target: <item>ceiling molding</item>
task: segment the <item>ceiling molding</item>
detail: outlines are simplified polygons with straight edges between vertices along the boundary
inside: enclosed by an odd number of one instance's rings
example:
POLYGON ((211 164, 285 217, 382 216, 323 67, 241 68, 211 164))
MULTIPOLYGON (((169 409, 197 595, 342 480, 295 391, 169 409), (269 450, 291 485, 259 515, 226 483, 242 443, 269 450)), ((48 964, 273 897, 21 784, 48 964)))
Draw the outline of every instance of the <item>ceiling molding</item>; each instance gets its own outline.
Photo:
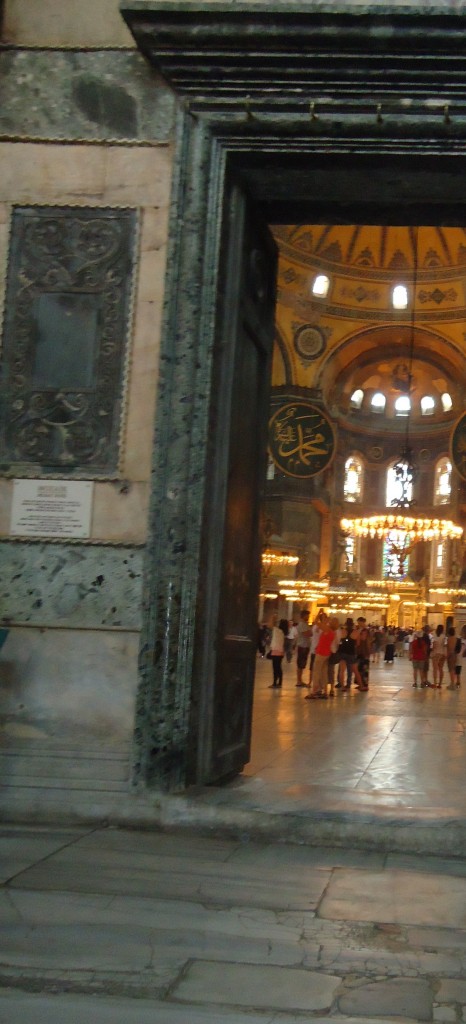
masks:
POLYGON ((121 12, 142 53, 191 109, 211 117, 219 113, 231 120, 242 112, 250 128, 261 131, 260 119, 271 115, 291 125, 293 118, 305 118, 311 131, 320 131, 324 122, 344 114, 349 119, 372 117, 374 133, 384 133, 387 120, 394 119, 410 122, 421 114, 424 122, 444 121, 445 130, 456 132, 466 114, 466 5, 421 4, 291 3, 186 3, 137 1, 121 3, 121 12))

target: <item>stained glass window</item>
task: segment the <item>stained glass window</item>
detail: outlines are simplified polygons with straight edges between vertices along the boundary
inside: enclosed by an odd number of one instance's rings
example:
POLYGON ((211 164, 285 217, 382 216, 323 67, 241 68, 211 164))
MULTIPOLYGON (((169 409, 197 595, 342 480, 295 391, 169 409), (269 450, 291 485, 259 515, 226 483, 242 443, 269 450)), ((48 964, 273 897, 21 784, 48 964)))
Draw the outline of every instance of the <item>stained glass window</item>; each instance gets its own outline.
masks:
POLYGON ((363 467, 361 460, 356 457, 352 456, 345 462, 344 492, 344 497, 345 501, 356 503, 361 501, 362 497, 363 467))

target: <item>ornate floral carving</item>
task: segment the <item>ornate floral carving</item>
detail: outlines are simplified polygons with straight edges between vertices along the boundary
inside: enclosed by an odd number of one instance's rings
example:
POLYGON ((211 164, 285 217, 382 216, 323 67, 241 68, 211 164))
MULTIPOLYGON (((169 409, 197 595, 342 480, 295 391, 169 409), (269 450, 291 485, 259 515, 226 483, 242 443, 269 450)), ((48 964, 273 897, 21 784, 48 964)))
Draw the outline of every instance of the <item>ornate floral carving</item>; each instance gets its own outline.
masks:
POLYGON ((3 348, 1 462, 39 471, 84 472, 88 475, 113 475, 118 469, 120 420, 122 411, 126 355, 125 350, 131 298, 133 252, 136 222, 135 211, 123 209, 30 207, 14 209, 3 348))

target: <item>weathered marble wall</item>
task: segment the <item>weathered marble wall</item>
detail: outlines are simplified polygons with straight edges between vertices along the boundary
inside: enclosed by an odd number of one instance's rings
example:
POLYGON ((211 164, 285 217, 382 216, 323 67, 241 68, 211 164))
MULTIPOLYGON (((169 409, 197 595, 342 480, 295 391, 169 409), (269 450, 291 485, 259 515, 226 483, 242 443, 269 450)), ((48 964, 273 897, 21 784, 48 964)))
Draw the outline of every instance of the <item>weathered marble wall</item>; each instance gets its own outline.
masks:
POLYGON ((0 655, 0 742, 8 747, 20 742, 23 748, 39 744, 58 749, 66 738, 73 744, 130 747, 133 732, 139 640, 142 618, 142 574, 147 537, 154 419, 159 367, 159 352, 171 181, 174 98, 135 50, 134 43, 118 11, 118 0, 84 0, 79 5, 55 0, 32 4, 27 0, 5 0, 2 39, 11 46, 0 54, 2 101, 0 109, 0 311, 4 303, 11 213, 14 205, 128 207, 137 211, 139 226, 125 406, 121 418, 121 472, 116 480, 95 480, 90 543, 20 542, 9 537, 13 480, 0 478, 0 617, 11 621, 10 635, 0 655))
POLYGON ((134 46, 132 38, 119 14, 118 0, 80 0, 79 4, 65 0, 40 0, 39 4, 29 0, 4 0, 4 40, 22 46, 95 47, 134 46))
MULTIPOLYGON (((45 747, 52 753, 55 748, 71 758, 80 748, 84 752, 98 745, 101 750, 116 748, 129 754, 133 727, 138 641, 138 632, 121 631, 107 632, 87 631, 85 635, 75 630, 45 630, 33 629, 13 629, 0 653, 0 748, 27 752, 28 747, 35 750, 45 747)), ((57 759, 56 772, 60 778, 60 763, 57 759)), ((3 777, 3 785, 10 781, 3 777)))
POLYGON ((48 627, 139 630, 141 622, 141 601, 143 549, 83 544, 23 543, 4 543, 0 544, 0 620, 15 624, 48 627))
POLYGON ((149 70, 141 55, 134 51, 79 52, 13 49, 7 49, 0 53, 0 74, 2 82, 2 102, 0 108, 0 134, 17 138, 99 141, 122 140, 159 145, 170 142, 174 107, 174 96, 149 70))

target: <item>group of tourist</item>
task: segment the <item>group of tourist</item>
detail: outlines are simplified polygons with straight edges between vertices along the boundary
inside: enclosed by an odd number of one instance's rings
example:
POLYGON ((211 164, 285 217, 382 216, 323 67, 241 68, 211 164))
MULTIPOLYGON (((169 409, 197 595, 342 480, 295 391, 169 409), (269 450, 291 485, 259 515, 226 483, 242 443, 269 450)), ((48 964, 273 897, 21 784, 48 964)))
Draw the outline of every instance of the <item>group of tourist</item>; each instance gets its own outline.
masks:
MULTIPOLYGON (((355 687, 362 691, 368 691, 369 669, 371 646, 366 620, 361 616, 356 623, 349 617, 342 627, 336 616, 329 616, 321 610, 312 624, 309 623, 309 611, 302 610, 292 642, 296 649, 297 678, 296 687, 310 687, 310 692, 305 699, 324 699, 335 696, 336 688, 348 693, 354 680, 355 687), (303 673, 309 663, 310 672, 309 685, 303 681, 303 673)), ((286 641, 289 637, 290 624, 282 618, 272 629, 270 640, 270 650, 267 656, 271 658, 273 670, 272 688, 282 687, 283 678, 282 664, 286 649, 286 641)))
POLYGON ((446 671, 448 682, 447 689, 452 690, 459 688, 461 681, 461 673, 466 655, 466 626, 463 626, 459 635, 456 634, 455 626, 450 626, 445 633, 444 625, 438 625, 434 631, 426 624, 422 630, 415 632, 410 639, 409 654, 413 669, 413 687, 426 687, 441 689, 446 671), (432 668, 433 681, 428 678, 430 664, 432 668))
POLYGON ((283 657, 290 661, 296 649, 297 687, 309 688, 308 700, 333 698, 337 689, 347 694, 353 685, 360 692, 367 692, 369 685, 369 667, 371 662, 377 664, 383 654, 385 664, 393 664, 396 657, 408 656, 413 668, 413 687, 442 688, 445 670, 449 680, 448 689, 456 689, 460 685, 463 660, 466 656, 466 625, 462 629, 459 637, 452 625, 445 631, 443 625, 438 625, 435 630, 427 624, 420 630, 373 626, 368 627, 362 615, 355 621, 348 617, 342 626, 338 618, 320 611, 311 625, 309 621, 309 611, 303 610, 297 623, 289 622, 283 618, 269 630, 266 626, 260 627, 258 642, 259 654, 272 660, 273 676, 272 688, 281 688, 283 681, 283 657), (309 662, 309 684, 303 680, 303 674, 309 662), (432 681, 427 677, 432 666, 432 681))

